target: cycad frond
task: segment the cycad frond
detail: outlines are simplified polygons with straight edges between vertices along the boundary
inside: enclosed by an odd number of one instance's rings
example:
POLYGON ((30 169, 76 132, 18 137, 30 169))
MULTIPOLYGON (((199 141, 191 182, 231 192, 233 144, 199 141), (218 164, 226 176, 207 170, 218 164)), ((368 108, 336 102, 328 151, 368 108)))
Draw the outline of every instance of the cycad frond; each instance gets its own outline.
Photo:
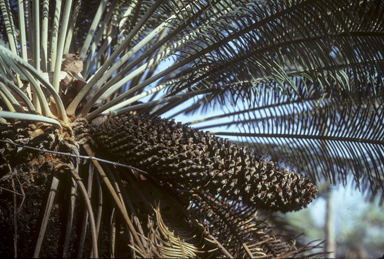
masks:
MULTIPOLYGON (((383 64, 383 58, 379 50, 383 44, 382 38, 383 28, 381 20, 383 9, 382 3, 370 2, 363 4, 327 1, 318 2, 308 1, 289 2, 279 1, 280 2, 247 3, 233 11, 229 12, 199 29, 199 35, 184 46, 179 61, 191 53, 204 52, 189 69, 191 78, 176 88, 190 88, 194 86, 207 87, 218 86, 236 81, 250 81, 266 78, 277 83, 290 95, 295 86, 289 82, 295 77, 309 77, 319 97, 325 93, 337 97, 355 96, 369 90, 371 79, 377 77, 377 70, 382 71, 383 64), (213 30, 220 33, 213 34, 213 30)), ((243 87, 242 91, 249 91, 247 87, 243 87)))
MULTIPOLYGON (((232 132, 224 131, 215 133, 224 136, 238 136, 240 141, 245 142, 252 141, 256 150, 262 150, 274 160, 296 168, 300 172, 306 171, 318 179, 324 178, 334 182, 346 183, 348 174, 352 173, 358 185, 361 180, 365 187, 369 188, 371 193, 374 197, 383 186, 382 169, 384 145, 383 139, 384 127, 382 118, 383 100, 380 96, 372 99, 338 100, 325 98, 321 104, 310 98, 296 102, 286 102, 285 98, 279 99, 270 98, 256 108, 230 113, 234 118, 230 125, 236 127, 241 132, 232 132)), ((227 122, 202 126, 196 128, 203 129, 227 126, 227 122)))

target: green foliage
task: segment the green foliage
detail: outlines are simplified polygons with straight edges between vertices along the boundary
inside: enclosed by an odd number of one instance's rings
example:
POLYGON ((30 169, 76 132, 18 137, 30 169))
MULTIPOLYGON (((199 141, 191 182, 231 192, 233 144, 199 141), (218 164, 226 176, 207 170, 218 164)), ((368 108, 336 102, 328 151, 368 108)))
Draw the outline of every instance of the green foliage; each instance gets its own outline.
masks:
POLYGON ((361 244, 365 249, 371 256, 380 256, 376 253, 384 252, 383 248, 384 246, 384 227, 383 229, 384 223, 383 208, 377 206, 377 204, 370 204, 367 208, 360 212, 354 221, 350 220, 350 224, 343 224, 341 230, 338 240, 344 250, 348 248, 353 248, 357 244, 361 244))
MULTIPOLYGON (((349 186, 345 188, 339 185, 337 189, 333 189, 332 193, 332 207, 334 230, 334 240, 336 243, 335 257, 347 257, 349 252, 366 251, 364 258, 373 258, 380 257, 384 251, 383 237, 384 215, 384 209, 378 206, 378 201, 370 202, 366 201, 361 193, 349 186)), ((270 222, 275 225, 281 234, 293 235, 291 233, 305 233, 298 239, 298 242, 305 243, 309 240, 325 238, 325 217, 326 209, 325 198, 320 189, 320 197, 304 210, 299 211, 295 213, 272 215, 270 222)))

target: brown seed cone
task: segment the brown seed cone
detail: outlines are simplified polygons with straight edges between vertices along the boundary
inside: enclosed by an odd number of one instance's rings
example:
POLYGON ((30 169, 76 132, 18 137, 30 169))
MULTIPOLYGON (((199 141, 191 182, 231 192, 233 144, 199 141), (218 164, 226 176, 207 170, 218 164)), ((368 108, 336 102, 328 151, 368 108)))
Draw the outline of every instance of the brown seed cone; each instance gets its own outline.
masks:
POLYGON ((139 115, 125 114, 120 116, 109 118, 102 124, 94 129, 94 139, 105 149, 126 164, 139 168, 167 181, 181 183, 194 188, 205 188, 213 195, 218 194, 229 199, 240 200, 248 205, 254 205, 260 208, 285 212, 300 209, 308 204, 316 197, 317 189, 310 181, 308 177, 276 166, 273 162, 260 159, 252 150, 239 146, 227 140, 191 128, 186 125, 147 115, 139 115))

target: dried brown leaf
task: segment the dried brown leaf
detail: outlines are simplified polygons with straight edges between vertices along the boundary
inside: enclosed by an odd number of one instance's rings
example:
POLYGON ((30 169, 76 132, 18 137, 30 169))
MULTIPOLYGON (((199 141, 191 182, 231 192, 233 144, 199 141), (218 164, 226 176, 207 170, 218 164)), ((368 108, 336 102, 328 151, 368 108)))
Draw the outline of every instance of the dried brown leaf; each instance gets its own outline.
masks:
POLYGON ((83 63, 80 57, 74 54, 68 53, 63 55, 63 59, 61 69, 61 71, 67 71, 70 76, 74 77, 78 74, 83 70, 83 63))

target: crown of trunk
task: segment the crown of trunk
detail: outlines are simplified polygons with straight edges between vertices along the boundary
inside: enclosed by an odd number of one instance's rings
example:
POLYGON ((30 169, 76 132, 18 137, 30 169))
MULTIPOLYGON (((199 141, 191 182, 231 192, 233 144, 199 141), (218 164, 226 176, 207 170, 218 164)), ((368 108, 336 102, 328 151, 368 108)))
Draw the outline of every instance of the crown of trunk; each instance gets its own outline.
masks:
POLYGON ((231 200, 240 200, 246 204, 270 210, 278 210, 284 212, 302 209, 316 197, 317 187, 310 182, 309 178, 275 165, 273 161, 264 161, 252 150, 238 145, 229 141, 189 127, 180 123, 146 115, 139 115, 125 114, 120 116, 109 118, 93 131, 95 139, 110 153, 126 164, 139 168, 169 182, 177 182, 198 189, 202 187, 214 195, 218 194, 231 200))

